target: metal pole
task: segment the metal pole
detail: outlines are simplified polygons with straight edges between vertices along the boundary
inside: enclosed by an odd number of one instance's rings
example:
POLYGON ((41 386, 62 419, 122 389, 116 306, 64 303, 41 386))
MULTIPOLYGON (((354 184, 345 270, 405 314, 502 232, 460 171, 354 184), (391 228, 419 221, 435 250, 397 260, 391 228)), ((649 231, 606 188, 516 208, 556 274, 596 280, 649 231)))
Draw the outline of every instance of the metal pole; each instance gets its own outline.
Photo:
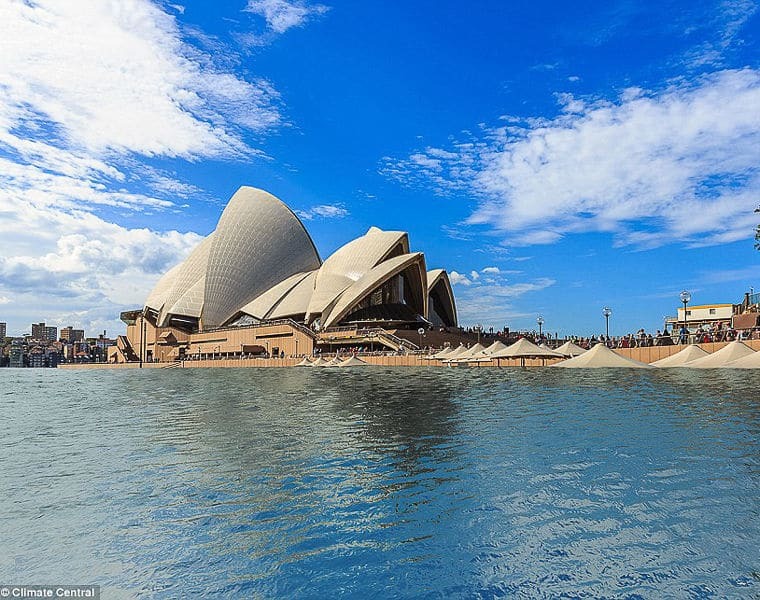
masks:
POLYGON ((689 333, 687 322, 687 305, 688 301, 684 300, 683 302, 684 306, 684 317, 685 343, 688 343, 688 339, 689 333))
POLYGON ((140 318, 140 347, 139 364, 139 368, 143 368, 144 343, 145 337, 145 331, 144 314, 140 318))

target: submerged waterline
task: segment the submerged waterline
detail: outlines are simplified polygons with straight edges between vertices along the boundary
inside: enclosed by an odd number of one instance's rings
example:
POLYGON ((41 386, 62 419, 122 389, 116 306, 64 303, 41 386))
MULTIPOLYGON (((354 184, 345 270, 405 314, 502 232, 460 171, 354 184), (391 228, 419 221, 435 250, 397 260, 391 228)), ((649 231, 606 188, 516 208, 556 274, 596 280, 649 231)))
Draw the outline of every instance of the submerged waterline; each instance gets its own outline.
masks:
POLYGON ((0 580, 18 583, 93 583, 103 585, 104 597, 331 597, 336 595, 380 597, 558 597, 753 597, 760 592, 760 401, 757 396, 760 374, 727 370, 685 371, 514 369, 363 369, 208 369, 121 371, 5 370, 0 427, 0 580))

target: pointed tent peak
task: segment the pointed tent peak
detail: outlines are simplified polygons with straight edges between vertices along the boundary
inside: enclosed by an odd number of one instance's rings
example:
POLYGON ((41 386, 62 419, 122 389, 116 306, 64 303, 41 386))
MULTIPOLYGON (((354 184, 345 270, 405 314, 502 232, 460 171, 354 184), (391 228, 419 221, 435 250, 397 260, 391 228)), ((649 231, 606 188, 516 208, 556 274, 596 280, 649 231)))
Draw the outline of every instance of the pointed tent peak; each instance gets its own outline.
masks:
POLYGON ((444 357, 443 358, 444 361, 447 361, 455 359, 459 357, 463 354, 468 351, 468 348, 462 344, 453 351, 444 357))
POLYGON ((484 354, 491 355, 502 350, 506 349, 508 346, 499 340, 494 342, 483 351, 484 354))
POLYGON ((308 366, 314 367, 318 367, 326 365, 330 361, 326 361, 325 359, 320 356, 316 360, 311 362, 308 366))
POLYGON ((311 366, 312 364, 312 362, 307 358, 309 357, 304 357, 300 362, 295 365, 296 366, 311 366))
POLYGON ((661 368, 674 367, 683 365, 689 362, 709 355, 710 354, 697 345, 689 345, 675 353, 669 356, 650 363, 653 366, 661 368))
POLYGON ((434 359, 438 359, 443 358, 455 351, 454 347, 449 346, 431 356, 430 358, 434 359))
POLYGON ((456 357, 459 359, 465 359, 473 357, 478 354, 482 352, 485 348, 482 344, 477 343, 471 347, 465 352, 456 357))
POLYGON ((369 366, 369 363, 355 356, 352 356, 338 365, 340 367, 368 366, 369 366))
POLYGON ((554 357, 561 357, 561 355, 551 350, 541 348, 526 338, 521 338, 516 342, 499 351, 492 354, 492 358, 505 358, 554 357))
POLYGON ((588 351, 570 341, 567 341, 556 349, 555 351, 565 356, 573 357, 578 356, 588 351))
POLYGON ((731 342, 719 350, 713 353, 682 365, 685 368, 698 368, 702 369, 723 367, 734 361, 753 354, 754 350, 741 341, 738 340, 731 342))
POLYGON ((647 364, 618 354, 601 343, 595 346, 583 354, 552 365, 552 367, 567 368, 640 368, 647 369, 654 368, 647 364))
POLYGON ((726 368, 751 369, 760 369, 760 351, 756 351, 751 354, 748 354, 736 360, 730 362, 725 365, 726 368))

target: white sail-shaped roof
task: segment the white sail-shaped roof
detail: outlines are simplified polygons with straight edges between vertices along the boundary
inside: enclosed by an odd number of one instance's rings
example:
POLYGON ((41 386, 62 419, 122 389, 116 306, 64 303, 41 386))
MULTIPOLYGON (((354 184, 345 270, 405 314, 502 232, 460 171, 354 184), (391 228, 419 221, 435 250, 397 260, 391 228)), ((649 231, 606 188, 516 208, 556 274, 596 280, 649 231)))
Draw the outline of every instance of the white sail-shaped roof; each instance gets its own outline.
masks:
POLYGON ((160 311, 164 305, 166 297, 173 285, 179 272, 181 271, 182 263, 179 263, 166 272, 159 280, 148 297, 145 302, 145 307, 152 309, 156 311, 160 311))
POLYGON ((315 279, 318 271, 313 271, 304 278, 276 305, 267 314, 267 319, 278 319, 288 317, 301 316, 305 314, 313 291, 315 279))
POLYGON ((179 267, 170 289, 165 293, 163 307, 159 315, 158 326, 164 326, 170 315, 169 309, 192 287, 205 276, 209 253, 214 236, 213 232, 199 244, 179 267))
POLYGON ((210 328, 219 326, 236 314, 240 308, 286 278, 300 272, 307 272, 319 268, 320 260, 312 241, 301 222, 284 203, 265 191, 249 187, 242 187, 233 196, 222 214, 210 247, 206 280, 203 318, 203 328, 210 328))
POLYGON ((239 310, 244 313, 259 319, 264 319, 273 309, 276 305, 280 302, 302 281, 309 276, 309 273, 297 273, 277 284, 260 295, 239 310))
POLYGON ((267 192, 249 187, 240 187, 223 211, 216 229, 196 247, 184 261, 167 272, 155 286, 144 305, 151 315, 157 314, 157 325, 206 330, 225 325, 242 315, 262 320, 295 318, 310 323, 319 317, 322 327, 331 327, 353 312, 367 310, 371 320, 394 322, 428 318, 428 297, 434 297, 439 315, 456 324, 456 311, 448 275, 441 269, 431 271, 429 286, 423 254, 409 252, 408 234, 400 231, 385 231, 372 227, 366 234, 342 247, 322 264, 310 237, 296 215, 282 202, 267 192), (382 296, 368 298, 383 285, 382 296), (402 274, 404 282, 392 280, 402 274))
POLYGON ((409 253, 408 235, 404 232, 396 231, 383 231, 373 226, 365 235, 352 241, 340 248, 325 261, 317 274, 314 290, 309 304, 307 319, 309 320, 316 315, 324 315, 342 292, 359 280, 384 260, 399 254, 409 253))
POLYGON ((203 276, 180 297, 171 307, 167 307, 167 313, 175 315, 189 316, 196 318, 200 318, 202 311, 204 298, 205 280, 205 276, 203 276))
POLYGON ((422 279, 425 274, 424 257, 422 253, 403 254, 383 261, 376 267, 368 272, 342 293, 333 308, 327 314, 322 316, 322 326, 328 327, 338 324, 353 308, 371 292, 394 276, 403 272, 411 267, 417 266, 416 272, 421 293, 423 297, 418 300, 423 304, 419 308, 419 312, 424 315, 426 298, 424 291, 425 287, 422 279))
POLYGON ((429 298, 428 312, 432 314, 433 308, 429 302, 437 303, 441 302, 440 312, 445 313, 437 315, 444 320, 444 325, 457 327, 457 317, 456 306, 453 292, 447 272, 443 269, 434 269, 427 272, 427 290, 429 298))

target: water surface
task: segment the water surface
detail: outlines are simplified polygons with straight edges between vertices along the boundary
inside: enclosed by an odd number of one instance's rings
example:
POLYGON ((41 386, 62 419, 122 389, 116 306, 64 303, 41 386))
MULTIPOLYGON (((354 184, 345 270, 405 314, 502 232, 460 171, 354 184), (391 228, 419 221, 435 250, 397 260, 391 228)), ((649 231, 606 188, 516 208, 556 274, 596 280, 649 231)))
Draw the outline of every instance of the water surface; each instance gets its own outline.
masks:
POLYGON ((0 582, 101 584, 104 598, 251 597, 270 598, 387 597, 644 598, 751 598, 760 596, 760 374, 748 371, 495 369, 190 369, 126 371, 1 370, 0 382, 0 582))

